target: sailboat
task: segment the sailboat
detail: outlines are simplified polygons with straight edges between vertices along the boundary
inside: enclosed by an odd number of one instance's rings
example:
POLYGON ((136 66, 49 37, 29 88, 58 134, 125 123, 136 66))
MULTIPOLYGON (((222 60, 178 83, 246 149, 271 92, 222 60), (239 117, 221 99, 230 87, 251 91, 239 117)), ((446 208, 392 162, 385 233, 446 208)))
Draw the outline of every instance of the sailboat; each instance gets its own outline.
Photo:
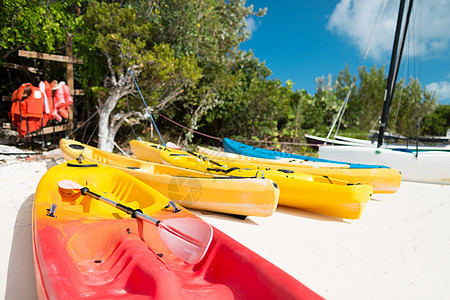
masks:
MULTIPOLYGON (((428 138, 424 139, 420 137, 419 138, 415 138, 397 137, 396 135, 395 140, 406 141, 402 144, 396 142, 392 143, 385 143, 380 147, 391 149, 407 149, 413 151, 450 151, 450 137, 440 137, 428 138), (421 141, 426 142, 432 142, 437 144, 435 145, 419 145, 416 143, 421 141)), ((335 134, 332 139, 315 136, 314 135, 304 134, 309 146, 318 149, 322 145, 356 146, 371 147, 377 147, 377 142, 373 139, 369 140, 352 138, 335 134)))
POLYGON ((408 5, 405 23, 403 27, 403 16, 405 9, 405 0, 401 0, 399 10, 390 65, 380 126, 378 136, 377 146, 365 145, 359 144, 354 146, 354 142, 347 142, 349 145, 342 146, 330 145, 319 146, 319 157, 324 159, 344 161, 351 163, 377 164, 391 167, 396 169, 402 173, 403 180, 445 184, 450 184, 450 152, 442 151, 418 151, 418 147, 411 149, 404 148, 390 149, 383 146, 384 137, 387 127, 390 109, 394 93, 395 84, 397 77, 410 17, 413 5, 413 0, 410 0, 408 5))

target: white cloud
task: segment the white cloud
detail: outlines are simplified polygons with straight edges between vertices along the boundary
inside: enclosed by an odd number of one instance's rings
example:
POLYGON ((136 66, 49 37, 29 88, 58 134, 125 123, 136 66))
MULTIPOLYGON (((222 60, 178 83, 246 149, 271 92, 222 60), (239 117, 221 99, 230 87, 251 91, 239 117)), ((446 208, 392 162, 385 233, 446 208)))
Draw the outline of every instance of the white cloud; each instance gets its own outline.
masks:
MULTIPOLYGON (((363 55, 368 47, 374 31, 376 30, 370 50, 369 55, 376 60, 380 60, 384 61, 390 57, 399 6, 399 0, 384 2, 388 0, 342 0, 337 5, 329 19, 327 29, 332 31, 351 40, 358 48, 363 55), (378 25, 379 16, 386 3, 383 14, 378 25)), ((413 56, 421 55, 423 59, 438 56, 447 56, 450 50, 450 6, 447 0, 424 0, 420 1, 415 1, 408 31, 407 42, 417 40, 416 45, 409 47, 405 44, 404 56, 413 56)))
POLYGON ((435 91, 437 95, 439 100, 441 100, 450 99, 450 81, 442 81, 440 82, 436 82, 426 85, 426 89, 429 91, 435 91))
POLYGON ((247 25, 247 29, 250 33, 250 35, 256 32, 257 28, 259 27, 259 23, 252 17, 249 17, 245 19, 245 21, 247 25))

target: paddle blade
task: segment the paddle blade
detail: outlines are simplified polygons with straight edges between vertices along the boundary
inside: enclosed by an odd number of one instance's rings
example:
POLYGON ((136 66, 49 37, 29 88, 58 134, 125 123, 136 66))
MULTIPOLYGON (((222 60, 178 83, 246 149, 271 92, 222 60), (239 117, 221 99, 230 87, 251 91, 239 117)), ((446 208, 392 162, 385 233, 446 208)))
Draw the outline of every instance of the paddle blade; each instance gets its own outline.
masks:
POLYGON ((199 219, 187 218, 174 218, 165 220, 159 224, 158 228, 161 239, 171 252, 187 263, 194 264, 199 263, 206 253, 212 240, 213 234, 212 227, 207 223, 199 219))
POLYGON ((62 180, 58 182, 58 184, 59 188, 68 190, 72 189, 79 189, 83 188, 83 186, 71 180, 62 180))

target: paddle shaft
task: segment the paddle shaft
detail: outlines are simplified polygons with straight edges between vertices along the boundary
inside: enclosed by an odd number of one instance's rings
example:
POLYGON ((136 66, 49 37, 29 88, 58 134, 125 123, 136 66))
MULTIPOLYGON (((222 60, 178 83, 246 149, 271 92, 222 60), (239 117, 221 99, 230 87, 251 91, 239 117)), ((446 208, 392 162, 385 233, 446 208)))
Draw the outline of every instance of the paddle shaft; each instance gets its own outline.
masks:
POLYGON ((121 204, 109 199, 90 191, 87 187, 84 187, 80 189, 80 190, 83 195, 87 195, 101 201, 111 205, 124 212, 125 212, 135 218, 141 219, 150 222, 158 227, 161 221, 146 215, 142 213, 143 212, 139 209, 134 209, 121 204))
POLYGON ((205 247, 205 243, 202 242, 190 236, 188 236, 182 232, 171 226, 169 226, 156 219, 142 213, 141 209, 134 209, 121 204, 109 199, 90 191, 87 187, 82 187, 80 191, 82 195, 86 195, 106 203, 113 206, 122 211, 125 212, 135 218, 150 222, 158 227, 161 227, 168 232, 173 235, 179 238, 196 246, 201 247, 205 247))

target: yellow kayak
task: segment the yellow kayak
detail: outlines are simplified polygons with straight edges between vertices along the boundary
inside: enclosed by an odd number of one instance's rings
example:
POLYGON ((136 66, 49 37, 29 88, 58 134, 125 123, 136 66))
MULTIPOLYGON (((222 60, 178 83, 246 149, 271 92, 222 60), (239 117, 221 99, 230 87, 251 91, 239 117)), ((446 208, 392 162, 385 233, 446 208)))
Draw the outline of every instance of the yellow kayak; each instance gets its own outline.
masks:
POLYGON ((279 186, 280 190, 279 204, 297 208, 320 214, 341 218, 352 219, 359 219, 366 204, 371 198, 373 191, 372 186, 359 184, 355 184, 345 181, 324 176, 317 176, 309 174, 299 173, 283 169, 276 169, 266 168, 262 169, 234 167, 223 162, 210 160, 205 157, 199 157, 187 152, 180 150, 172 149, 159 145, 147 142, 132 140, 130 144, 135 155, 141 159, 148 160, 156 159, 155 160, 177 166, 210 173, 245 177, 263 177, 271 179, 279 186))
POLYGON ((278 159, 269 159, 257 158, 225 152, 211 150, 203 147, 199 147, 199 152, 203 155, 211 159, 224 161, 231 165, 244 167, 245 166, 254 168, 261 167, 280 168, 291 170, 297 172, 305 173, 322 176, 323 175, 334 178, 354 182, 358 182, 364 184, 369 184, 373 186, 374 193, 395 193, 401 185, 402 177, 398 170, 391 168, 350 168, 346 165, 326 163, 329 166, 324 166, 322 162, 314 162, 310 161, 309 164, 302 164, 302 160, 286 158, 278 159))
POLYGON ((84 161, 99 163, 121 170, 139 179, 157 190, 169 198, 185 207, 190 208, 246 216, 257 216, 266 217, 272 215, 276 208, 279 196, 279 190, 272 180, 257 178, 239 178, 202 172, 173 166, 149 162, 104 151, 94 147, 86 145, 76 141, 67 139, 60 139, 60 147, 66 161, 78 158, 81 154, 84 161))
POLYGON ((340 164, 324 162, 305 160, 294 158, 287 158, 269 159, 253 157, 234 153, 219 151, 199 146, 197 145, 198 153, 211 159, 224 161, 228 162, 245 163, 250 163, 259 164, 270 165, 274 167, 279 166, 284 166, 286 165, 299 167, 322 168, 339 168, 344 169, 349 168, 349 164, 340 164))

